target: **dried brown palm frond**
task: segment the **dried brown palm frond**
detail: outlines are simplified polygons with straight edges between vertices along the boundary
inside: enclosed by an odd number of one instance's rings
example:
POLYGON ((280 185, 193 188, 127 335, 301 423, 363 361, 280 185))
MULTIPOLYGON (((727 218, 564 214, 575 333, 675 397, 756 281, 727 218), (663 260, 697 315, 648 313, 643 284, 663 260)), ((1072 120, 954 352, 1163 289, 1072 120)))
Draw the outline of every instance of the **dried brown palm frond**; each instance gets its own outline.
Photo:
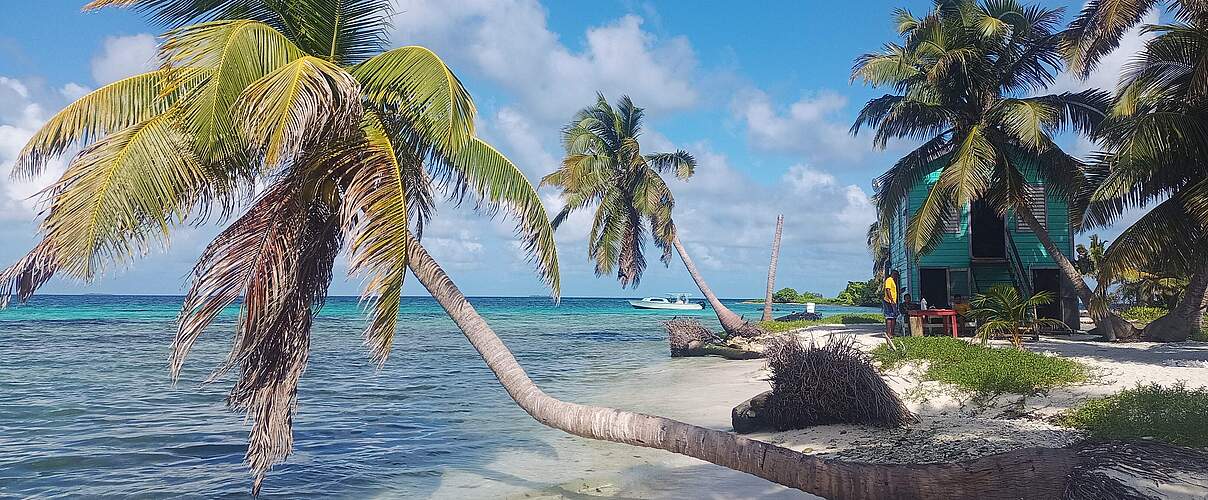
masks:
POLYGON ((765 351, 772 390, 762 411, 766 423, 779 430, 798 429, 811 426, 838 423, 854 423, 887 427, 902 426, 914 418, 896 394, 881 377, 868 356, 856 346, 852 336, 833 336, 824 344, 804 344, 796 336, 785 335, 771 341, 765 351))
POLYGON ((681 357, 695 343, 721 343, 720 338, 702 325, 698 320, 686 318, 676 318, 662 322, 668 334, 670 349, 672 357, 681 357))

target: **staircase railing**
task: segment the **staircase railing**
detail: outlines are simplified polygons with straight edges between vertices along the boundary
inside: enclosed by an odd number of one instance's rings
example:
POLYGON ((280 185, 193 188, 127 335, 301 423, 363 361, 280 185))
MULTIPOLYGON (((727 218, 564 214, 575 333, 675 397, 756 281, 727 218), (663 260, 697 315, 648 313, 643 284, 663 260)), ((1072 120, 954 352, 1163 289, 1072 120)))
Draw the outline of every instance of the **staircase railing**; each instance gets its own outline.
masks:
POLYGON ((1004 229, 1005 237, 1008 249, 1007 255, 1008 265, 1015 285, 1020 291, 1022 296, 1026 298, 1032 296, 1032 289, 1031 282, 1027 278, 1017 246, 1009 230, 1004 229))

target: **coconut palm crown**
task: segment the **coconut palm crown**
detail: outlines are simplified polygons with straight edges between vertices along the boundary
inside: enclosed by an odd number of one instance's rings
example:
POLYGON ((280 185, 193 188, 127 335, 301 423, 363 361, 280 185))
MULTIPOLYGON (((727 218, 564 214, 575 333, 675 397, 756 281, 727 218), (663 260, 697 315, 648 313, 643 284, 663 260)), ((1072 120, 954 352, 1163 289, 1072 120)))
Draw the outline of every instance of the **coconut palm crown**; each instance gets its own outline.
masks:
MULTIPOLYGON (((1147 325, 1145 335, 1160 340, 1184 340, 1198 329, 1201 308, 1208 285, 1208 167, 1202 159, 1208 156, 1208 70, 1202 62, 1208 54, 1208 9, 1196 2, 1167 2, 1175 22, 1143 27, 1153 37, 1126 67, 1116 90, 1116 99, 1095 135, 1100 148, 1088 170, 1090 184, 1086 210, 1087 228, 1118 222, 1127 210, 1148 209, 1125 229, 1104 252, 1103 269, 1112 277, 1122 277, 1159 266, 1190 277, 1179 307, 1167 318, 1147 325)), ((1156 1, 1115 1, 1089 3, 1067 33, 1066 48, 1073 67, 1084 74, 1093 69, 1101 56, 1116 47, 1123 32, 1137 24, 1156 1)))
POLYGON ((643 246, 648 236, 662 252, 661 261, 668 266, 673 248, 678 253, 690 275, 717 315, 725 331, 732 334, 749 333, 754 327, 726 307, 710 289, 679 239, 672 216, 676 200, 660 174, 670 173, 680 180, 687 180, 694 174, 696 160, 686 151, 643 153, 639 140, 644 112, 626 96, 622 96, 614 108, 602 94, 597 94, 596 103, 579 111, 563 130, 562 142, 566 154, 559 168, 542 179, 541 184, 560 188, 564 205, 551 222, 555 228, 564 223, 572 212, 596 206, 587 245, 588 256, 594 263, 597 277, 615 273, 622 287, 637 287, 647 264, 643 246))
POLYGON ((209 380, 235 369, 237 377, 227 405, 246 414, 252 425, 246 459, 259 485, 269 468, 290 454, 298 382, 307 363, 311 320, 323 304, 338 253, 347 251, 350 273, 364 279, 363 302, 371 319, 363 335, 374 361, 384 362, 392 346, 409 251, 433 212, 438 194, 458 201, 468 196, 487 213, 502 210, 516 217, 518 233, 545 284, 558 294, 559 278, 553 232, 538 195, 519 169, 474 133, 475 106, 463 85, 438 56, 420 45, 384 50, 391 8, 389 0, 219 0, 95 0, 85 7, 129 6, 168 26, 159 50, 160 68, 103 86, 65 107, 34 135, 15 162, 14 176, 27 179, 44 173, 48 160, 78 149, 61 178, 42 192, 41 240, 28 255, 0 275, 0 295, 24 300, 56 274, 88 282, 168 241, 172 230, 213 220, 228 223, 196 262, 169 362, 175 380, 192 345, 221 310, 242 298, 233 349, 209 380))

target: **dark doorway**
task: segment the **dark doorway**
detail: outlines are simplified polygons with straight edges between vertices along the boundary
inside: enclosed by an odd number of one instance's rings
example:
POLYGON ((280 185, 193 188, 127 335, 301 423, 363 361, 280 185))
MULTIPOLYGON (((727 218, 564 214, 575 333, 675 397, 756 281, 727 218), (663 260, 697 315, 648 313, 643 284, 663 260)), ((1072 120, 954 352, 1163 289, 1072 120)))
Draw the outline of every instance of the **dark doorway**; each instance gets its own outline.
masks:
POLYGON ((972 238, 971 253, 973 258, 995 258, 1000 259, 1005 258, 1005 227, 1003 219, 991 208, 987 206, 984 202, 979 200, 971 204, 970 221, 972 238))
POLYGON ((1037 306, 1037 316, 1041 318, 1049 318, 1063 321, 1061 303, 1061 278, 1060 271, 1056 269, 1032 269, 1032 273, 1033 293, 1037 293, 1047 291, 1053 294, 1053 300, 1050 304, 1037 306))
POLYGON ((921 298, 926 298, 929 308, 946 308, 950 307, 949 300, 948 280, 947 269, 943 268, 922 268, 920 271, 920 286, 921 298))

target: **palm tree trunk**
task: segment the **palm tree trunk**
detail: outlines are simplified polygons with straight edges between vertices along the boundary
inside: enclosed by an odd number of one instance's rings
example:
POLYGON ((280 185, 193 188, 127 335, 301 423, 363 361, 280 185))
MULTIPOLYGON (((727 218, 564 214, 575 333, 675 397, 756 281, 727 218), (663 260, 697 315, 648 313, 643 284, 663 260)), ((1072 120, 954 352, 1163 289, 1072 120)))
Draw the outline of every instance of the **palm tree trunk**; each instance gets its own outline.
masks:
POLYGON ((772 300, 774 289, 782 231, 783 223, 783 215, 778 215, 772 248, 772 252, 771 257, 763 311, 761 321, 770 321, 772 318, 772 300))
POLYGON ((499 337, 491 329, 447 275, 416 240, 409 237, 407 254, 412 272, 459 327, 515 402, 539 423, 582 437, 670 451, 716 464, 834 500, 850 499, 1045 499, 1059 497, 1078 458, 1074 449, 1027 448, 959 464, 889 465, 832 461, 718 430, 705 428, 666 418, 610 408, 564 402, 543 392, 528 376, 499 337))
POLYGON ((1046 230, 1030 210, 1026 204, 1018 204, 1015 208, 1016 214, 1031 230, 1049 255, 1074 286, 1075 292, 1079 298, 1088 309, 1095 324, 1107 340, 1113 341, 1119 338, 1129 338, 1137 336, 1139 332, 1131 323, 1105 307, 1094 307, 1094 293, 1068 258, 1052 239, 1046 230))
POLYGON ((1188 340, 1201 327, 1205 294, 1208 289, 1208 264, 1205 264, 1193 274, 1183 295, 1178 304, 1165 315, 1149 323, 1142 331, 1142 335, 1148 339, 1165 342, 1179 342, 1188 340))
POLYGON ((692 260, 676 234, 673 238, 673 244, 690 275, 715 312, 724 330, 730 334, 737 334, 743 331, 747 325, 746 321, 726 307, 716 296, 709 287, 692 260))

